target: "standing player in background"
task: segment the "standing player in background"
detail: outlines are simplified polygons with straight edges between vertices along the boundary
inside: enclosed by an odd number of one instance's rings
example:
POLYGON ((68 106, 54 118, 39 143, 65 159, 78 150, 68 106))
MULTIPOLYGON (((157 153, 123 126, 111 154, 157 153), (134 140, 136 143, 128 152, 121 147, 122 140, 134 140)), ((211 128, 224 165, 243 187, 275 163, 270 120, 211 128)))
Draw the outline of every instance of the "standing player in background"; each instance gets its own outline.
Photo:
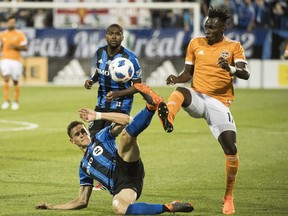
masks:
POLYGON ((19 103, 20 91, 19 80, 21 77, 23 70, 23 60, 21 56, 21 51, 27 51, 28 47, 27 46, 28 43, 24 33, 16 28, 16 19, 13 15, 7 18, 7 29, 0 33, 1 55, 1 71, 4 81, 3 86, 4 98, 5 100, 1 107, 4 110, 8 109, 11 103, 10 100, 9 83, 10 77, 13 81, 14 87, 14 100, 11 107, 12 110, 16 110, 19 109, 19 103))
MULTIPOLYGON (((97 98, 97 103, 94 111, 105 112, 117 112, 129 114, 131 110, 133 101, 133 94, 137 93, 134 88, 130 87, 136 83, 141 83, 142 72, 137 58, 135 54, 121 45, 124 38, 123 34, 123 30, 121 26, 117 24, 111 24, 106 30, 106 37, 107 45, 101 47, 96 51, 95 58, 95 71, 93 76, 88 80, 86 80, 84 85, 86 89, 91 89, 92 85, 97 82, 99 83, 98 93, 97 98), (130 60, 133 64, 135 73, 131 80, 125 83, 117 83, 112 80, 108 71, 109 63, 119 57, 124 57, 130 60)), ((100 120, 90 125, 89 130, 92 137, 100 130, 110 124, 112 122, 100 120)))
MULTIPOLYGON (((92 85, 97 82, 99 85, 97 99, 97 103, 94 111, 103 112, 117 112, 122 113, 129 114, 132 108, 133 98, 133 94, 138 93, 132 86, 136 83, 141 83, 142 72, 137 58, 135 54, 121 45, 124 38, 123 34, 123 30, 121 26, 117 24, 113 24, 107 27, 105 37, 108 44, 97 49, 95 56, 95 70, 94 74, 90 79, 85 81, 84 87, 87 89, 91 89, 92 85), (124 57, 128 59, 133 63, 134 69, 134 74, 131 80, 125 83, 117 83, 112 80, 108 71, 108 68, 111 61, 119 57, 124 57)), ((89 131, 92 137, 99 131, 103 128, 111 124, 111 122, 107 120, 96 120, 91 122, 89 126, 89 131)), ((95 189, 102 189, 100 184, 98 184, 95 189)))
POLYGON ((223 203, 223 214, 235 214, 233 198, 233 191, 239 164, 239 160, 236 143, 236 126, 229 108, 234 98, 233 81, 234 76, 241 79, 247 80, 250 75, 247 68, 247 64, 243 48, 239 42, 228 39, 223 33, 227 27, 227 21, 230 17, 227 10, 223 8, 214 9, 210 7, 208 13, 208 18, 205 23, 204 27, 205 37, 200 37, 192 39, 189 44, 187 50, 184 70, 177 76, 169 75, 165 82, 168 84, 185 83, 192 79, 191 88, 177 87, 168 100, 167 106, 163 103, 158 106, 159 116, 166 132, 173 132, 173 121, 176 114, 182 107, 191 117, 205 119, 212 133, 220 144, 224 152, 226 159, 226 190, 223 203))

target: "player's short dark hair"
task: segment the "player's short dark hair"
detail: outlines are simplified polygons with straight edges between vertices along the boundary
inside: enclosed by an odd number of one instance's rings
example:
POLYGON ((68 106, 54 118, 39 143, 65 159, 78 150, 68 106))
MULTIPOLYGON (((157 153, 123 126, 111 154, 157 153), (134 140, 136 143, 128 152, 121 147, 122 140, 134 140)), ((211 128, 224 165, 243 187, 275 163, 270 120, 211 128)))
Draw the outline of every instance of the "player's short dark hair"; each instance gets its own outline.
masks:
POLYGON ((71 134, 71 130, 76 127, 76 126, 80 124, 85 126, 83 122, 77 121, 72 121, 67 127, 67 133, 70 138, 72 137, 71 134))
POLYGON ((106 34, 111 28, 118 28, 118 29, 123 35, 123 28, 118 24, 114 23, 114 24, 109 25, 106 30, 106 34))
POLYGON ((208 18, 217 18, 224 23, 226 23, 229 18, 230 18, 229 11, 224 7, 212 8, 214 7, 210 6, 208 12, 208 18))

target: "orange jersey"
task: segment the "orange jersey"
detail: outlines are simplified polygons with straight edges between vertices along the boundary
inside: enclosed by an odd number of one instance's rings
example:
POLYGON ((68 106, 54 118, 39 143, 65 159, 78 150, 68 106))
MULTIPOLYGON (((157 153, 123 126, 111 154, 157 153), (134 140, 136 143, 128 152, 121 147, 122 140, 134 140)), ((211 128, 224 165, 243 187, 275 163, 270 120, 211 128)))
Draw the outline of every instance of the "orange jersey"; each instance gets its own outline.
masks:
POLYGON ((25 35, 22 31, 15 29, 10 31, 9 30, 5 30, 0 33, 0 41, 2 49, 1 52, 1 59, 10 59, 20 61, 22 60, 21 53, 21 51, 16 50, 10 47, 11 45, 18 46, 24 46, 28 43, 25 35))
POLYGON ((188 46, 185 60, 185 64, 194 65, 194 69, 193 80, 190 86, 196 91, 202 93, 217 99, 224 103, 224 104, 229 107, 234 98, 233 79, 228 72, 217 65, 218 60, 221 56, 227 59, 230 65, 234 65, 239 61, 246 62, 243 48, 239 42, 231 40, 224 36, 224 39, 220 42, 212 45, 208 45, 206 37, 198 37, 191 40, 188 46))

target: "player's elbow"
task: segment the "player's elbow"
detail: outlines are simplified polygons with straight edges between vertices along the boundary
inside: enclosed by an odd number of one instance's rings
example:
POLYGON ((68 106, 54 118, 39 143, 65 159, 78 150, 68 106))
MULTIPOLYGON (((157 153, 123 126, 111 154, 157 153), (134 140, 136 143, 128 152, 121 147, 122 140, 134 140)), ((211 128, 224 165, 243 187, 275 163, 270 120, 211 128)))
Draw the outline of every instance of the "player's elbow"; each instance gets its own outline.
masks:
POLYGON ((250 74, 248 70, 244 77, 245 80, 248 80, 250 76, 250 74))
POLYGON ((237 77, 244 80, 248 80, 250 76, 250 72, 248 70, 242 69, 240 73, 236 75, 237 77))

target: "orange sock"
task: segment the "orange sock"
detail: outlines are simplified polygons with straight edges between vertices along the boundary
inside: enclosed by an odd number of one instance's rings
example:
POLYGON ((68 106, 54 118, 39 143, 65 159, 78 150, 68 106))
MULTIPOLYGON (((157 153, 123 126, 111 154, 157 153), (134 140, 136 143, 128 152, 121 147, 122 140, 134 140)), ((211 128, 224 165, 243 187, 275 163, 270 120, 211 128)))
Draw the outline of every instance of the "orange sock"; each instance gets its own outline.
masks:
POLYGON ((19 102, 20 92, 20 86, 19 85, 15 85, 14 88, 14 100, 15 102, 19 102))
POLYGON ((238 170, 239 166, 239 159, 238 154, 234 155, 225 155, 226 159, 226 190, 225 195, 230 195, 232 196, 235 183, 238 170))
POLYGON ((9 89, 9 83, 8 82, 4 82, 3 85, 3 89, 4 97, 5 101, 9 101, 10 100, 9 89))
POLYGON ((169 112, 169 117, 171 117, 170 120, 174 120, 176 114, 181 108, 182 104, 184 100, 184 97, 182 93, 176 90, 170 95, 170 96, 168 100, 167 105, 169 112))

